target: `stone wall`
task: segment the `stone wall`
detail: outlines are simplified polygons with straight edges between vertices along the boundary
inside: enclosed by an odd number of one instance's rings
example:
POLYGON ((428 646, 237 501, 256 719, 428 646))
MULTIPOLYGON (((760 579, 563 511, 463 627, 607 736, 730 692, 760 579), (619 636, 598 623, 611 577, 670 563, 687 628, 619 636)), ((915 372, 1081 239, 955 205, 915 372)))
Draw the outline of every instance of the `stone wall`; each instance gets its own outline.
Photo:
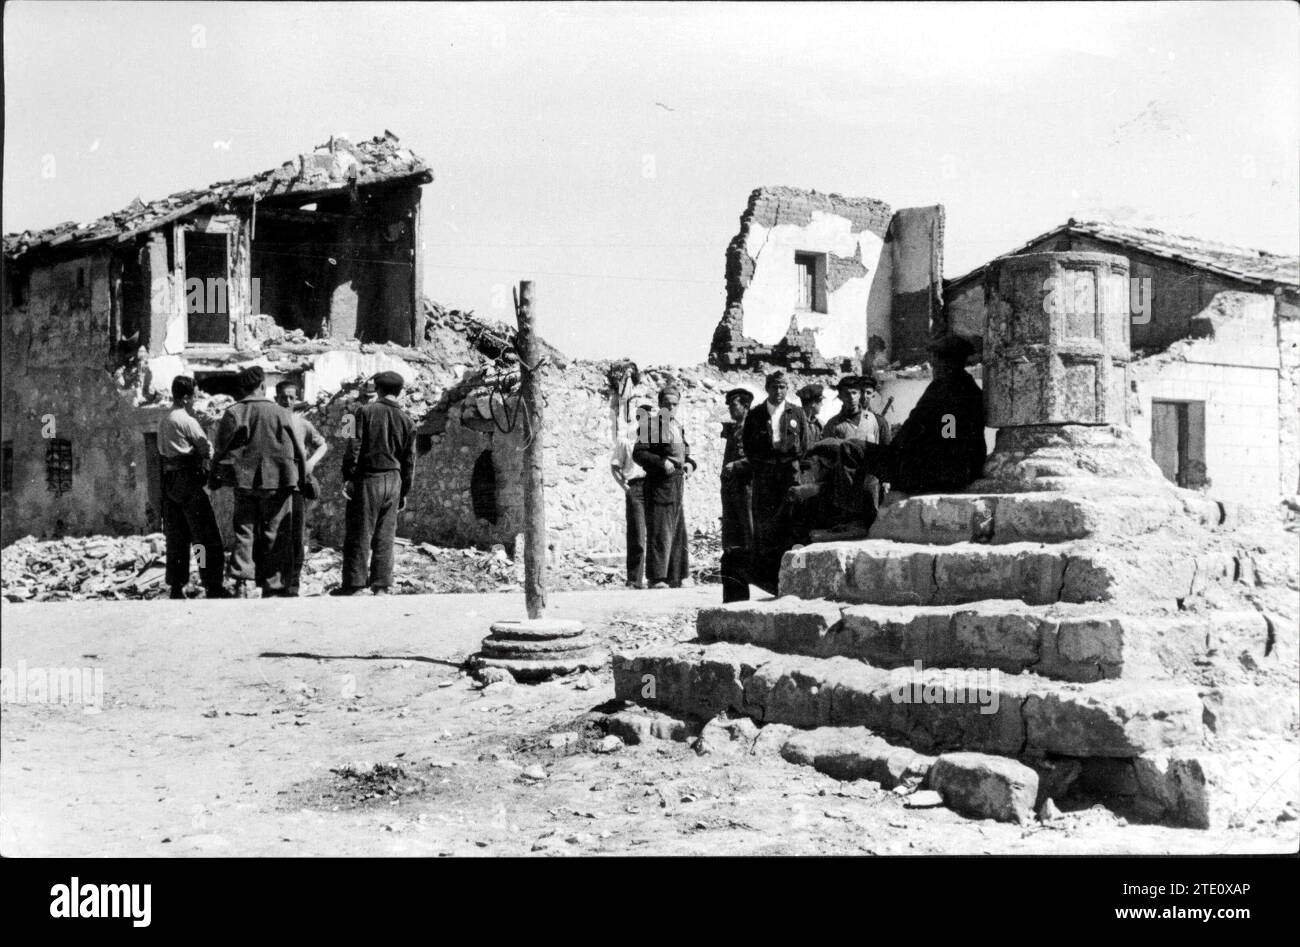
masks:
POLYGON ((1277 322, 1279 365, 1278 391, 1280 490, 1283 496, 1300 495, 1300 297, 1296 294, 1279 294, 1277 298, 1277 322))

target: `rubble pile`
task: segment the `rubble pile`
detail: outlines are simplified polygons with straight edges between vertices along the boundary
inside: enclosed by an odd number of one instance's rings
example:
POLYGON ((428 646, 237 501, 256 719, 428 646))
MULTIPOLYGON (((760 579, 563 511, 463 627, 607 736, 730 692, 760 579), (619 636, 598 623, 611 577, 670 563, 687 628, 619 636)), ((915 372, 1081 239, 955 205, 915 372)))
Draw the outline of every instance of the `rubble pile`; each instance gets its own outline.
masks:
POLYGON ((21 539, 0 551, 0 573, 3 577, 3 597, 9 602, 48 601, 95 598, 106 599, 154 598, 167 594, 164 565, 165 545, 163 534, 159 533, 142 536, 113 537, 97 536, 41 542, 30 536, 21 539))

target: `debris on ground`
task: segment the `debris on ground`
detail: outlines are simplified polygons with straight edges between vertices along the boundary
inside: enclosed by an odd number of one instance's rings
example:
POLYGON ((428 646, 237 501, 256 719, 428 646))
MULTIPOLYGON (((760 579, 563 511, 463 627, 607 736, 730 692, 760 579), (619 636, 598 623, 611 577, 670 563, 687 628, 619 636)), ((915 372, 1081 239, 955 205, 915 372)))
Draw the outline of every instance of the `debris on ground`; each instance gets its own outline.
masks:
MULTIPOLYGON (((89 536, 40 541, 29 535, 0 550, 0 570, 5 600, 12 602, 105 599, 113 600, 162 598, 170 593, 165 581, 165 537, 161 532, 140 536, 89 536)), ((394 582, 391 592, 399 594, 509 592, 522 591, 522 564, 510 558, 500 544, 490 550, 450 548, 398 539, 394 551, 394 582)), ((553 592, 618 588, 625 584, 624 568, 604 564, 610 556, 562 555, 547 570, 547 585, 553 592)), ((301 578, 300 595, 323 595, 340 583, 342 552, 328 546, 307 553, 301 578)), ((692 562, 697 582, 716 582, 720 552, 716 538, 699 534, 692 543, 692 562)), ((189 589, 196 597, 201 594, 196 568, 189 589)))

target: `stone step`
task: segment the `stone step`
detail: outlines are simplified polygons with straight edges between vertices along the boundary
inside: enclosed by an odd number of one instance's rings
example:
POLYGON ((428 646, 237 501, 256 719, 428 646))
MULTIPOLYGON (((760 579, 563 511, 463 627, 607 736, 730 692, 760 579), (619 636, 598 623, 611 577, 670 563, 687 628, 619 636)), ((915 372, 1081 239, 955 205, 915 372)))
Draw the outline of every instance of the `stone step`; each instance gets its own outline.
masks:
POLYGON ((1095 537, 1129 537, 1171 527, 1217 528, 1226 516, 1220 503, 1193 493, 1169 491, 1142 496, 1089 496, 1047 491, 1006 494, 944 494, 909 497, 882 507, 870 530, 870 538, 900 542, 944 545, 965 542, 1000 544, 1027 542, 1056 543, 1095 537))
POLYGON ((1018 599, 1030 604, 1097 601, 1160 602, 1172 606, 1177 600, 1190 598, 1211 585, 1232 583, 1241 570, 1229 553, 1184 554, 1172 546, 1138 549, 1080 542, 1056 545, 1033 543, 932 545, 870 540, 813 544, 784 554, 779 581, 780 595, 891 605, 957 604, 992 599, 1018 599))
POLYGON ((1014 756, 1047 753, 1080 757, 1134 757, 1148 751, 1203 742, 1202 703, 1192 686, 1171 682, 1104 681, 1088 685, 1048 680, 1039 676, 933 669, 917 674, 910 669, 883 670, 852 659, 781 655, 750 645, 720 644, 683 644, 627 655, 616 655, 613 662, 616 697, 675 714, 707 720, 725 711, 746 715, 760 723, 781 723, 803 728, 823 726, 862 727, 923 753, 962 749, 1014 756))
POLYGON ((787 654, 855 658, 885 669, 914 666, 949 668, 993 668, 1012 674, 1029 671, 1050 679, 1085 682, 1119 678, 1160 677, 1189 668, 1209 651, 1246 648, 1261 653, 1269 634, 1267 620, 1255 610, 1132 616, 1102 604, 1031 606, 1017 600, 995 600, 959 605, 917 606, 849 605, 817 599, 782 598, 764 601, 735 603, 701 609, 696 622, 700 641, 748 644, 787 654))

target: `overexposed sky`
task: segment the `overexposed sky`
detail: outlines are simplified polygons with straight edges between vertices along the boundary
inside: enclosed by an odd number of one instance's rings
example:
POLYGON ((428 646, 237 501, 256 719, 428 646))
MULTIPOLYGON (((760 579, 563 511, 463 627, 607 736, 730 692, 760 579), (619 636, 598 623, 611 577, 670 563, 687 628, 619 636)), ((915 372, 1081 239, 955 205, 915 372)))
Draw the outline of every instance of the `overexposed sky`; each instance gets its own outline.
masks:
POLYGON ((957 276, 1071 217, 1104 216, 1279 252, 1300 253, 1300 8, 1291 2, 1192 3, 606 4, 201 3, 19 2, 5 6, 5 143, 3 228, 8 232, 94 218, 128 204, 274 167, 339 132, 361 140, 390 129, 432 165, 436 180, 424 189, 425 291, 444 304, 510 320, 509 287, 521 278, 536 280, 542 334, 573 356, 687 364, 702 361, 724 303, 724 253, 753 187, 780 184, 880 198, 897 207, 943 203, 947 210, 945 276, 957 276))

